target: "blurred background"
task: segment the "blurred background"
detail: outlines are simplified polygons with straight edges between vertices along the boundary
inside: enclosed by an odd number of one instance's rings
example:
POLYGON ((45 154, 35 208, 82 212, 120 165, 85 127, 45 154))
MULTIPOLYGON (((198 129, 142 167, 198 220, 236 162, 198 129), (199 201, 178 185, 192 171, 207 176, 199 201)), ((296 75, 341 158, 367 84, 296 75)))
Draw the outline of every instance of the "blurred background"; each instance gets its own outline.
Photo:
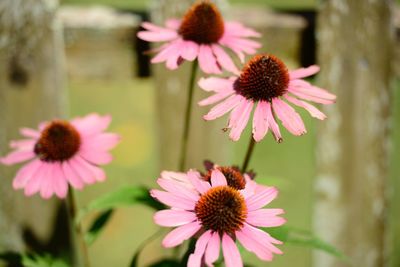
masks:
MULTIPOLYGON (((227 19, 239 21, 263 33, 261 52, 273 53, 284 60, 290 69, 320 63, 323 71, 312 81, 338 95, 337 106, 324 108, 329 118, 321 123, 299 110, 308 130, 306 136, 294 137, 283 129, 284 142, 278 145, 270 135, 257 145, 250 166, 255 171, 260 182, 279 187, 281 196, 272 205, 285 208, 289 226, 311 231, 341 249, 355 266, 400 266, 400 123, 400 97, 398 46, 399 14, 396 2, 356 0, 232 0, 217 2, 227 19)), ((151 66, 146 52, 151 46, 135 37, 141 21, 151 20, 160 25, 167 16, 180 16, 192 1, 174 0, 64 0, 59 3, 51 0, 0 0, 0 151, 5 154, 8 140, 16 138, 19 126, 35 127, 38 122, 49 118, 82 116, 91 112, 113 115, 113 120, 110 131, 120 133, 123 142, 113 151, 115 159, 106 169, 108 181, 85 188, 78 196, 81 208, 103 194, 127 185, 142 184, 153 187, 161 169, 176 170, 189 63, 184 63, 178 71, 168 72, 163 65, 151 66)), ((26 201, 22 193, 11 191, 11 181, 16 169, 0 167, 2 178, 0 192, 0 250, 22 250, 26 245, 26 237, 32 235, 41 244, 48 244, 56 217, 57 200, 47 202, 35 197, 26 201)), ((137 247, 157 230, 152 221, 153 210, 144 207, 134 206, 117 209, 101 236, 88 248, 93 267, 128 266, 137 247)), ((226 133, 221 131, 226 122, 226 117, 207 124, 200 117, 209 109, 195 107, 190 143, 190 166, 201 169, 204 158, 222 164, 241 164, 248 142, 249 128, 238 143, 230 142, 226 133)), ((259 262, 251 253, 243 256, 255 266, 294 266, 299 267, 352 266, 329 255, 316 253, 306 245, 286 244, 281 247, 285 254, 268 263, 259 262)), ((147 246, 140 258, 140 267, 172 253, 162 248, 159 239, 147 246)), ((207 96, 197 88, 196 100, 207 96)), ((86 217, 84 226, 88 226, 94 215, 86 217)))

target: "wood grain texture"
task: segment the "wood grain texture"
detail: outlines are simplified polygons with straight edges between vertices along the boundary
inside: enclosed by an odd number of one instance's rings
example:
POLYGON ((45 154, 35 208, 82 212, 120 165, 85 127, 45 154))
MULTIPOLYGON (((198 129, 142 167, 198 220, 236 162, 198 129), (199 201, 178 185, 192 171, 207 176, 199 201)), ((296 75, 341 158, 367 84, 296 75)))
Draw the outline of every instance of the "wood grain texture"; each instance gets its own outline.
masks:
MULTIPOLYGON (((316 181, 316 196, 314 222, 316 234, 336 246, 349 256, 355 266, 375 267, 386 266, 387 242, 387 203, 389 135, 390 99, 390 85, 392 78, 391 61, 392 57, 393 29, 391 18, 391 1, 357 0, 334 0, 323 1, 320 7, 318 36, 319 52, 319 62, 322 70, 319 78, 321 87, 327 88, 337 95, 337 103, 324 109, 329 118, 320 124, 317 151, 318 175, 316 181)), ((321 267, 348 266, 331 257, 320 253, 314 253, 314 266, 321 267)))
MULTIPOLYGON (((8 142, 13 139, 21 138, 17 130, 22 126, 35 127, 41 121, 64 116, 65 106, 64 78, 63 67, 64 62, 63 49, 62 27, 53 17, 57 5, 57 1, 15 0, 2 0, 0 6, 0 61, 0 151, 2 156, 9 151, 8 142)), ((17 192, 12 189, 12 180, 18 167, 0 166, 0 250, 21 250, 25 247, 21 236, 24 229, 30 229, 40 241, 47 241, 51 232, 58 200, 45 201, 37 197, 26 198, 21 190, 17 192)))

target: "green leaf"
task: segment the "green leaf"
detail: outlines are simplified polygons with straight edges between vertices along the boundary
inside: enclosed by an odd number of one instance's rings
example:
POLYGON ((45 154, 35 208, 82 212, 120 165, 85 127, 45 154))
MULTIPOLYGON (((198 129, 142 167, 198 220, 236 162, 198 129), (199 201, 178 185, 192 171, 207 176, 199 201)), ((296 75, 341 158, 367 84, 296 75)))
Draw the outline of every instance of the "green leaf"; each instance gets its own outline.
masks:
POLYGON ((41 255, 37 254, 26 254, 22 256, 22 263, 24 267, 68 267, 68 264, 64 261, 60 259, 55 258, 48 254, 41 255))
POLYGON ((285 243, 303 247, 311 247, 309 248, 320 250, 338 258, 344 261, 349 261, 348 257, 339 250, 332 245, 324 241, 320 238, 316 236, 311 232, 306 230, 285 226, 275 227, 273 228, 263 229, 267 232, 273 237, 285 243))
POLYGON ((21 254, 17 253, 18 252, 7 251, 5 252, 0 253, 0 261, 3 261, 7 263, 11 266, 21 266, 21 262, 22 258, 21 254))
POLYGON ((99 214, 92 224, 88 231, 85 235, 85 240, 87 244, 91 245, 97 238, 111 217, 113 213, 113 209, 109 209, 99 214))
POLYGON ((94 211, 104 211, 112 209, 123 206, 127 206, 140 203, 148 206, 155 209, 159 210, 165 208, 162 204, 152 198, 149 193, 149 189, 145 187, 141 186, 127 186, 119 189, 113 192, 111 192, 100 197, 91 202, 88 206, 80 211, 77 218, 77 222, 80 222, 89 212, 94 211))

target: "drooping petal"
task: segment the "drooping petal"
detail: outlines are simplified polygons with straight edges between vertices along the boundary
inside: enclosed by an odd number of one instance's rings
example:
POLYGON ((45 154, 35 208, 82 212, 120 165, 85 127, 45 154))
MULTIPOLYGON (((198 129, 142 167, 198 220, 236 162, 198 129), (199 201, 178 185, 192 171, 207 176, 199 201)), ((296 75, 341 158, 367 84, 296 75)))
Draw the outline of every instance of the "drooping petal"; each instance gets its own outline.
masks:
POLYGON ((55 163, 53 169, 54 180, 53 183, 55 192, 58 197, 62 199, 66 197, 67 195, 68 190, 68 186, 67 179, 63 171, 62 167, 60 163, 55 163))
POLYGON ((181 53, 182 58, 188 60, 188 61, 192 61, 197 58, 199 51, 199 45, 192 41, 186 40, 184 40, 181 47, 182 50, 181 53))
POLYGON ((261 34, 257 32, 252 29, 246 27, 242 24, 238 22, 225 22, 225 32, 224 34, 228 36, 247 37, 261 37, 261 34))
POLYGON ((204 255, 206 247, 212 235, 210 230, 208 230, 200 236, 201 237, 197 240, 194 253, 192 253, 189 257, 187 267, 201 267, 203 255, 204 255))
POLYGON ((187 211, 181 210, 174 210, 169 209, 165 210, 162 210, 155 213, 154 218, 155 223, 161 226, 170 227, 174 227, 179 226, 190 223, 196 220, 196 216, 194 212, 187 211))
POLYGON ((165 24, 167 28, 169 28, 174 30, 178 30, 180 26, 181 22, 181 20, 177 19, 168 19, 165 24))
POLYGON ((210 47, 212 47, 212 50, 217 59, 218 63, 225 69, 235 74, 239 74, 239 70, 238 69, 235 65, 231 58, 219 45, 215 44, 214 44, 210 47))
POLYGON ((233 85, 234 81, 238 78, 232 77, 228 79, 224 78, 212 77, 208 77, 210 78, 201 78, 198 82, 199 87, 208 92, 209 92, 213 91, 218 93, 219 92, 229 89, 233 89, 233 85))
POLYGON ((308 111, 312 117, 322 120, 326 119, 326 115, 312 105, 308 103, 293 97, 289 96, 290 95, 285 95, 285 98, 290 102, 300 107, 302 107, 308 111))
POLYGON ((96 182, 96 180, 90 169, 88 169, 86 164, 84 164, 85 161, 77 157, 73 157, 68 161, 69 163, 69 165, 73 170, 85 184, 92 184, 96 182))
POLYGON ((41 164, 34 174, 32 176, 27 182, 25 186, 25 195, 27 196, 31 196, 39 191, 43 182, 46 183, 48 178, 47 174, 49 173, 50 168, 50 164, 46 162, 46 163, 41 164))
POLYGON ((262 140, 268 131, 268 117, 267 113, 268 105, 266 101, 260 101, 255 109, 255 111, 253 117, 253 129, 252 131, 254 140, 258 142, 262 140))
POLYGON ((227 181, 223 173, 219 170, 217 169, 213 169, 211 175, 211 181, 212 187, 223 186, 227 185, 227 181))
POLYGON ((243 264, 240 253, 236 245, 230 236, 224 233, 222 239, 222 248, 224 259, 224 260, 226 267, 243 267, 243 264))
POLYGON ((103 133, 89 137, 85 137, 82 142, 81 149, 88 150, 105 151, 109 150, 113 148, 120 142, 121 138, 118 134, 110 133, 103 133))
POLYGON ((210 105, 218 102, 229 96, 234 93, 234 90, 232 89, 227 89, 223 91, 221 91, 209 97, 198 102, 198 105, 201 106, 210 105))
POLYGON ((75 171, 74 171, 70 165, 69 161, 64 161, 62 164, 62 169, 65 177, 69 183, 73 188, 81 190, 84 186, 84 182, 83 181, 75 171))
POLYGON ((20 134, 26 137, 37 139, 39 139, 41 134, 40 133, 40 132, 33 129, 25 127, 20 129, 20 134))
POLYGON ((143 40, 150 42, 155 42, 170 41, 175 39, 179 37, 178 36, 177 32, 170 30, 165 29, 161 31, 139 31, 137 34, 138 37, 143 40))
POLYGON ((35 157, 36 155, 33 150, 29 149, 30 150, 16 150, 10 153, 4 157, 0 158, 0 163, 4 164, 5 165, 11 165, 29 160, 35 157))
POLYGON ((10 148, 22 150, 29 150, 29 149, 33 150, 36 142, 37 142, 36 140, 32 139, 23 139, 21 140, 11 140, 9 145, 10 147, 10 148))
POLYGON ((301 68, 296 70, 290 71, 289 70, 289 75, 291 80, 307 77, 315 74, 319 72, 320 68, 320 67, 316 65, 313 65, 306 68, 301 68))
POLYGON ((196 202, 179 196, 177 196, 168 192, 153 189, 153 190, 150 191, 151 196, 156 199, 160 202, 168 206, 180 209, 189 210, 193 210, 196 202))
POLYGON ((273 109, 281 121, 283 125, 288 131, 297 136, 302 135, 306 133, 306 130, 303 122, 300 116, 293 108, 283 101, 278 98, 274 98, 272 101, 273 107, 273 109))
POLYGON ((179 52, 178 48, 180 45, 182 41, 182 39, 178 39, 174 41, 173 41, 165 46, 156 56, 151 59, 151 63, 158 63, 166 61, 171 57, 177 58, 179 56, 179 52))
POLYGON ((190 238, 199 231, 201 227, 200 223, 196 221, 176 228, 169 233, 167 235, 162 241, 162 245, 167 248, 174 247, 181 244, 182 243, 186 240, 190 238))
POLYGON ((211 237, 208 243, 205 253, 205 263, 210 267, 212 267, 214 262, 218 260, 220 252, 220 246, 221 242, 219 233, 218 232, 214 232, 211 237))
POLYGON ((254 195, 252 195, 246 199, 247 208, 249 212, 255 210, 259 209, 270 203, 272 200, 276 198, 278 194, 278 190, 274 187, 264 187, 257 191, 256 191, 254 195))
POLYGON ((200 69, 206 73, 220 74, 222 70, 218 67, 216 59, 213 54, 212 51, 211 47, 209 45, 201 44, 199 48, 198 62, 199 62, 200 69))
POLYGON ((17 173, 13 181, 13 188, 16 189, 20 189, 25 187, 28 182, 35 174, 36 173, 43 163, 42 161, 38 159, 34 159, 34 160, 28 163, 21 168, 17 173))
POLYGON ((250 224, 254 226, 265 227, 274 227, 282 225, 286 222, 286 219, 276 216, 284 213, 285 212, 281 209, 257 209, 259 210, 254 210, 249 212, 247 216, 246 221, 250 224))
POLYGON ((48 169, 48 171, 46 175, 48 177, 45 177, 41 178, 43 179, 41 184, 40 187, 40 194, 42 198, 47 199, 48 199, 55 193, 56 189, 55 187, 56 187, 55 179, 57 179, 56 175, 55 174, 56 164, 52 163, 49 163, 47 167, 48 169))
POLYGON ((91 149, 86 147, 82 147, 79 152, 79 155, 87 161, 97 165, 104 165, 110 163, 113 159, 112 155, 108 152, 95 149, 91 149))
POLYGON ((270 103, 268 102, 266 102, 266 108, 268 124, 273 134, 275 139, 278 143, 282 141, 282 138, 279 127, 276 121, 272 111, 272 107, 270 103))
POLYGON ((249 119, 254 103, 253 102, 248 100, 244 100, 241 106, 236 107, 236 111, 241 112, 235 116, 233 115, 237 112, 233 111, 229 122, 229 126, 231 129, 229 137, 234 141, 238 141, 241 135, 241 134, 245 128, 249 119))

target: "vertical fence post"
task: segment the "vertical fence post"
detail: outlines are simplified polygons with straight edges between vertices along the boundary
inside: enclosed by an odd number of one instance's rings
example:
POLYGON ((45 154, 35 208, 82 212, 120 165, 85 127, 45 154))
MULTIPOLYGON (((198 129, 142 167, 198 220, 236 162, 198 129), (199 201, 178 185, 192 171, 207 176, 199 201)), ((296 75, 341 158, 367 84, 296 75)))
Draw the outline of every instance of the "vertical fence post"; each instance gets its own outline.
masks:
MULTIPOLYGON (((391 18, 391 0, 378 1, 368 0, 329 0, 321 2, 317 35, 319 48, 318 55, 322 71, 319 77, 320 84, 338 95, 336 104, 325 108, 328 118, 320 127, 317 146, 318 172, 316 183, 316 192, 314 222, 316 234, 336 246, 349 256, 354 266, 375 267, 386 266, 387 208, 388 157, 390 102, 390 83, 392 78, 391 61, 392 57, 393 29, 391 18)), ((348 266, 331 257, 317 252, 314 255, 314 266, 319 267, 348 266)))
MULTIPOLYGON (((22 126, 37 127, 38 122, 55 117, 63 116, 65 108, 64 99, 63 46, 62 27, 54 18, 55 11, 58 4, 57 0, 0 0, 0 152, 3 156, 8 150, 8 142, 19 137, 18 128, 22 126)), ((37 197, 26 198, 21 190, 17 192, 12 189, 12 179, 17 168, 0 166, 0 251, 9 250, 21 250, 25 247, 21 236, 24 229, 30 229, 40 241, 46 241, 52 230, 52 226, 58 201, 54 200, 45 201, 37 197)))

